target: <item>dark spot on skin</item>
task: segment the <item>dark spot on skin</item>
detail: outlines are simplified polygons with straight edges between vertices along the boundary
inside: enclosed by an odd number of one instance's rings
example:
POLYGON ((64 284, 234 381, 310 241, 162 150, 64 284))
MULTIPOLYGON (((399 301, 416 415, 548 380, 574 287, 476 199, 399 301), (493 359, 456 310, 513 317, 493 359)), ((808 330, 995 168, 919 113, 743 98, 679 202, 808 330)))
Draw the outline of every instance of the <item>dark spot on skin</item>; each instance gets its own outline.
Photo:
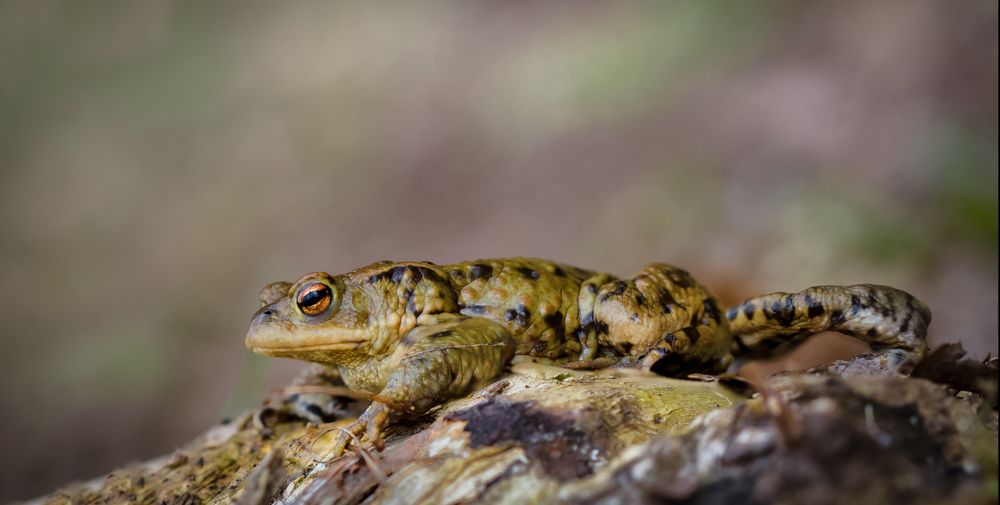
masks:
POLYGON ((697 329, 693 327, 687 327, 682 330, 687 337, 691 344, 692 345, 696 344, 699 339, 700 335, 697 329))
POLYGON ((878 332, 877 331, 875 328, 871 328, 867 330, 866 335, 871 338, 872 338, 876 336, 878 332))
POLYGON ((722 316, 720 311, 716 303, 713 299, 708 298, 703 301, 705 315, 717 323, 721 322, 722 316))
POLYGON ((615 283, 615 287, 613 293, 616 295, 622 295, 627 288, 627 283, 624 281, 618 281, 615 283))
POLYGON ((606 322, 600 321, 594 321, 594 329, 598 335, 606 334, 609 332, 609 328, 606 322))
POLYGON ((661 289, 657 292, 659 299, 658 301, 661 309, 665 314, 670 314, 672 311, 672 306, 677 304, 677 302, 669 291, 665 289, 661 289))
POLYGON ((662 340, 670 346, 673 347, 676 341, 676 335, 672 333, 670 333, 663 337, 662 340))
POLYGON ((512 321, 522 326, 528 326, 530 323, 531 313, 529 309, 523 305, 519 305, 516 309, 508 309, 504 314, 505 321, 512 321))
POLYGON ((831 325, 838 326, 844 323, 846 319, 841 310, 836 310, 831 313, 831 325))
POLYGON ((599 297, 599 301, 603 302, 606 301, 613 296, 618 296, 622 295, 627 288, 627 283, 623 281, 616 281, 614 284, 614 289, 611 290, 604 293, 599 297))
POLYGON ((449 275, 453 278, 457 280, 459 280, 464 277, 464 273, 465 272, 460 269, 451 269, 453 270, 449 270, 449 275))
POLYGON ((493 269, 490 265, 484 264, 475 264, 471 266, 470 265, 469 270, 472 280, 484 278, 489 279, 493 274, 493 269))
POLYGON ((878 299, 874 291, 868 291, 867 298, 868 305, 872 307, 879 305, 878 299))
POLYGON ((772 303, 771 307, 772 317, 778 321, 778 323, 784 327, 788 327, 794 322, 795 316, 795 309, 791 294, 788 295, 772 303))
POLYGON ((899 333, 905 333, 909 331, 910 322, 912 317, 912 312, 908 314, 907 315, 899 329, 899 333))
POLYGON ((315 404, 309 404, 304 407, 306 411, 320 419, 324 418, 325 414, 321 408, 321 407, 315 404))
MULTIPOLYGON (((429 268, 425 267, 417 267, 417 271, 422 278, 432 282, 441 283, 446 283, 446 281, 440 277, 437 272, 429 268)), ((416 280, 420 280, 419 276, 416 280)))
POLYGON ((667 278, 675 285, 682 288, 690 288, 693 284, 693 280, 687 271, 677 268, 665 268, 664 272, 667 278))
POLYGON ((637 306, 644 307, 646 306, 647 300, 645 296, 640 292, 639 291, 636 295, 635 300, 637 306))
POLYGON ((428 267, 408 265, 398 265, 383 271, 372 275, 364 282, 369 283, 373 283, 387 280, 395 284, 405 281, 409 276, 411 281, 415 283, 421 280, 426 280, 439 283, 445 283, 438 273, 428 267))
POLYGON ((388 280, 394 283, 399 283, 406 272, 411 270, 412 267, 404 265, 400 265, 387 269, 372 275, 364 282, 370 284, 388 280))
POLYGON ((825 310, 823 306, 810 295, 805 295, 805 302, 808 308, 807 316, 811 319, 820 316, 824 314, 825 310))
POLYGON ((549 327, 556 330, 557 335, 562 335, 564 332, 564 315, 558 311, 551 314, 546 315, 543 319, 545 324, 549 327))
POLYGON ((416 313, 415 301, 413 296, 414 292, 412 288, 406 288, 402 294, 402 296, 405 301, 405 306, 407 311, 411 313, 416 313))
POLYGON ((625 342, 620 345, 620 346, 624 354, 629 355, 631 354, 631 351, 634 345, 630 342, 625 342))
POLYGON ((536 280, 540 277, 540 273, 537 271, 527 267, 517 267, 516 269, 520 274, 529 279, 536 280))
POLYGON ((469 305, 462 310, 462 312, 470 314, 480 315, 485 313, 488 307, 481 305, 469 305))
POLYGON ((784 308, 785 316, 789 319, 788 325, 790 325, 795 321, 796 317, 796 309, 794 300, 792 295, 787 295, 785 298, 785 304, 784 308))
POLYGON ((558 481, 575 480, 593 474, 597 460, 591 456, 595 453, 603 453, 604 447, 594 446, 594 441, 577 427, 577 423, 598 422, 593 419, 577 419, 572 415, 562 413, 558 410, 541 408, 530 402, 516 402, 497 396, 468 408, 445 416, 445 421, 466 421, 464 429, 469 435, 469 443, 473 449, 483 447, 502 446, 509 442, 514 442, 525 451, 527 456, 539 469, 558 481))
POLYGON ((556 276, 561 277, 565 277, 566 273, 562 268, 558 266, 554 266, 552 273, 556 276))
POLYGON ((414 276, 414 270, 410 267, 396 267, 391 270, 392 272, 390 279, 392 283, 397 284, 401 282, 407 275, 414 276))
POLYGON ((856 315, 863 307, 860 298, 856 295, 851 295, 851 303, 850 310, 852 315, 856 315))
POLYGON ((205 462, 203 457, 199 457, 195 462, 195 466, 200 467, 198 468, 203 467, 205 462))
POLYGON ((451 336, 454 334, 451 330, 444 330, 436 333, 435 333, 429 337, 432 338, 439 338, 451 336))
POLYGON ((522 305, 518 305, 516 311, 517 309, 517 316, 518 322, 525 326, 529 324, 531 317, 531 311, 526 306, 522 305))
POLYGON ((752 303, 746 303, 742 310, 745 316, 748 320, 752 320, 757 307, 752 303))

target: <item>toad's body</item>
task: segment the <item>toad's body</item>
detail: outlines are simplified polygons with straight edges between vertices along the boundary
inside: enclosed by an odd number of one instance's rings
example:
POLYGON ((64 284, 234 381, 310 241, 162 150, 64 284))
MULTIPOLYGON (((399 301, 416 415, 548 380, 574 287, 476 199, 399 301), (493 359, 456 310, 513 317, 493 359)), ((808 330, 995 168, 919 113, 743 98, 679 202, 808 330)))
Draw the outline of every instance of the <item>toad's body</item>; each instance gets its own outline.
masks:
POLYGON ((442 266, 426 262, 380 262, 336 277, 325 273, 308 274, 293 284, 284 282, 267 285, 261 296, 264 306, 254 315, 246 346, 261 354, 290 357, 336 366, 348 388, 376 393, 376 399, 354 427, 355 434, 366 429, 375 442, 390 413, 419 413, 500 375, 514 354, 535 356, 578 367, 631 366, 668 374, 724 371, 732 360, 732 354, 773 355, 815 332, 832 329, 864 339, 902 370, 919 360, 925 352, 924 336, 931 313, 921 302, 905 292, 884 286, 818 286, 795 294, 777 293, 749 300, 722 315, 715 298, 683 269, 654 263, 629 280, 538 259, 517 258, 468 262, 442 266))

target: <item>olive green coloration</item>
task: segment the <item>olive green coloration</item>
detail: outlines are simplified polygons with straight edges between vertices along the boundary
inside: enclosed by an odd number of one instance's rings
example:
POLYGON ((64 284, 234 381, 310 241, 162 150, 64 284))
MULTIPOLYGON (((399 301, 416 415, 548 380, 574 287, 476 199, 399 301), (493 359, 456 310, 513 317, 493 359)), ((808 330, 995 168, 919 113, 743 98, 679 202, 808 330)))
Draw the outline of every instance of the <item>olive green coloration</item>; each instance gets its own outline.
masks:
MULTIPOLYGON (((796 294, 778 293, 752 298, 723 314, 715 297, 683 269, 660 263, 649 265, 630 280, 539 259, 515 258, 474 261, 442 266, 427 262, 379 262, 339 276, 312 272, 293 284, 284 282, 268 284, 261 293, 262 308, 254 315, 246 340, 247 347, 260 354, 300 359, 336 367, 348 388, 373 393, 373 403, 348 430, 355 436, 365 433, 376 446, 381 444, 381 433, 394 416, 418 416, 449 399, 460 396, 500 375, 514 355, 532 356, 571 368, 631 367, 679 377, 693 372, 714 373, 726 370, 737 356, 768 356, 783 352, 813 333, 834 329, 865 340, 896 370, 906 372, 923 357, 930 312, 924 304, 904 291, 877 285, 812 287, 796 294)), ((334 453, 342 452, 351 437, 343 433, 334 453)))

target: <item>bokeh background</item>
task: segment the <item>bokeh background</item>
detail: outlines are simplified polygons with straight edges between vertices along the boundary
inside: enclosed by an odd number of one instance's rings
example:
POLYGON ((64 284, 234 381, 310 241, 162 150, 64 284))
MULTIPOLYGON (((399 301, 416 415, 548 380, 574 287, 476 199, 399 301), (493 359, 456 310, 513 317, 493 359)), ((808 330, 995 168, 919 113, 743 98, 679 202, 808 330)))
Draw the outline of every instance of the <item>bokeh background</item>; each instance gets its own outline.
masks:
MULTIPOLYGON (((997 3, 993 1, 862 0, 737 2, 696 0, 665 2, 148 2, 1 0, 0 5, 0 312, 0 394, 0 501, 29 498, 76 478, 93 478, 120 464, 168 452, 222 418, 257 405, 265 392, 289 379, 300 365, 252 356, 241 343, 261 285, 316 270, 340 272, 380 259, 424 259, 442 263, 481 257, 533 255, 626 275, 655 259, 685 266, 729 303, 749 295, 825 283, 877 282, 907 288, 933 307, 932 342, 961 341, 977 359, 997 351, 997 3)), ((785 364, 800 366, 864 348, 830 336, 785 364)))

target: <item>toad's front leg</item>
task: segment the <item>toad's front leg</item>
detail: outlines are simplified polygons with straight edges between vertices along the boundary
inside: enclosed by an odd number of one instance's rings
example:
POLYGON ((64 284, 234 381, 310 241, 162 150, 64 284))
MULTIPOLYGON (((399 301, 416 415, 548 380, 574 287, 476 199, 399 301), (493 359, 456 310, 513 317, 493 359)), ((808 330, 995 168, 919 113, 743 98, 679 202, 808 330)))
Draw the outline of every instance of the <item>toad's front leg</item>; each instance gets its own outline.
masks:
MULTIPOLYGON (((463 318, 454 321, 417 327, 403 339, 387 363, 390 370, 385 386, 375 395, 372 403, 356 422, 346 429, 348 433, 341 433, 332 451, 333 458, 341 455, 352 439, 364 433, 372 443, 382 448, 381 432, 393 419, 400 417, 417 417, 447 400, 467 394, 472 388, 482 385, 500 375, 513 356, 515 347, 508 330, 495 322, 480 318, 463 318)), ((349 369, 342 369, 342 373, 351 374, 349 369)))

